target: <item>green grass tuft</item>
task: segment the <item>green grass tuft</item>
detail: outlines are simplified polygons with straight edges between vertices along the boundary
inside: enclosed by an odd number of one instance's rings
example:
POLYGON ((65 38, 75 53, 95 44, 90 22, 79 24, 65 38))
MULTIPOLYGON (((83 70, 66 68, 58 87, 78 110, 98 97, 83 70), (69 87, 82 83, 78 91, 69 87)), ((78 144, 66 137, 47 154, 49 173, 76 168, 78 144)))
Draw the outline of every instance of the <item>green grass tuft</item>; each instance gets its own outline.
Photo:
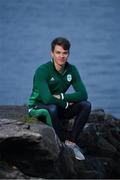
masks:
POLYGON ((37 118, 28 116, 25 116, 21 118, 21 121, 25 123, 34 123, 38 122, 38 119, 37 118))

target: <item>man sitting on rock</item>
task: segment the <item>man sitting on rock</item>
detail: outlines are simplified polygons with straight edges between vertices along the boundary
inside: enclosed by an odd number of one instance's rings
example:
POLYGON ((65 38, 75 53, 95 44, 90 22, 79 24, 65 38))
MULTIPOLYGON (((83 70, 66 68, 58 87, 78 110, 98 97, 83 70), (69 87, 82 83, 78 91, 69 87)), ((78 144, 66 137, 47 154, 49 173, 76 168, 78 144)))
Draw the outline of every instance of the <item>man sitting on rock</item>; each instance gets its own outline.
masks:
POLYGON ((88 96, 87 95, 86 89, 81 79, 79 72, 75 66, 67 62, 70 51, 70 43, 67 39, 62 37, 58 37, 53 40, 51 44, 51 60, 48 62, 39 66, 35 73, 33 83, 33 88, 32 93, 29 99, 29 115, 36 117, 41 116, 41 110, 46 110, 47 117, 49 120, 49 113, 51 118, 53 127, 60 140, 65 143, 68 147, 72 148, 75 154, 76 159, 83 160, 85 159, 83 154, 80 152, 80 148, 77 145, 79 141, 79 136, 84 126, 88 119, 91 109, 91 104, 87 100, 88 96), (74 123, 70 137, 66 137, 64 131, 64 123, 65 119, 69 119, 75 117, 74 123), (74 89, 74 93, 65 93, 72 84, 74 89))

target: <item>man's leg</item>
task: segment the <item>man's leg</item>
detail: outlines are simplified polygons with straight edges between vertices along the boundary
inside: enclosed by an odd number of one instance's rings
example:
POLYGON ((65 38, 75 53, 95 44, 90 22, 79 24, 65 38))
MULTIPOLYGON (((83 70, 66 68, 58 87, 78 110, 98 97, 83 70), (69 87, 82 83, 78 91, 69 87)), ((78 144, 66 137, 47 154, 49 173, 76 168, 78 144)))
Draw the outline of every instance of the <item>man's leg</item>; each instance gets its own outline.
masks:
POLYGON ((71 135, 71 140, 73 140, 77 145, 78 139, 79 141, 79 136, 85 125, 89 117, 89 115, 91 111, 91 103, 87 101, 82 101, 84 102, 77 103, 75 107, 73 105, 73 109, 71 111, 73 110, 74 113, 75 111, 77 115, 75 119, 71 135))
POLYGON ((65 133, 63 127, 62 129, 63 125, 62 127, 62 121, 59 119, 57 110, 57 106, 52 104, 50 105, 46 105, 39 103, 41 104, 36 105, 34 108, 34 113, 36 114, 38 110, 45 109, 48 111, 52 120, 52 125, 56 133, 61 141, 65 141, 65 133))
POLYGON ((80 102, 73 105, 66 110, 66 114, 65 112, 64 115, 66 118, 71 118, 75 116, 76 116, 73 127, 72 131, 71 136, 66 142, 65 140, 65 144, 74 151, 75 157, 76 159, 81 160, 85 160, 85 158, 83 154, 82 154, 79 145, 78 147, 79 143, 79 136, 84 126, 88 119, 91 109, 91 104, 89 102, 85 101, 81 102, 80 102))
POLYGON ((48 105, 48 110, 51 116, 52 120, 53 128, 54 128, 56 133, 61 141, 64 142, 66 138, 65 137, 65 131, 64 131, 62 122, 58 116, 58 110, 56 105, 48 105))
POLYGON ((88 119, 91 109, 91 103, 87 101, 81 101, 83 102, 79 102, 74 104, 68 107, 70 108, 66 109, 59 109, 59 115, 61 119, 64 118, 62 119, 66 118, 64 119, 70 119, 74 117, 76 117, 74 123, 72 131, 70 140, 74 142, 76 142, 84 126, 88 119))

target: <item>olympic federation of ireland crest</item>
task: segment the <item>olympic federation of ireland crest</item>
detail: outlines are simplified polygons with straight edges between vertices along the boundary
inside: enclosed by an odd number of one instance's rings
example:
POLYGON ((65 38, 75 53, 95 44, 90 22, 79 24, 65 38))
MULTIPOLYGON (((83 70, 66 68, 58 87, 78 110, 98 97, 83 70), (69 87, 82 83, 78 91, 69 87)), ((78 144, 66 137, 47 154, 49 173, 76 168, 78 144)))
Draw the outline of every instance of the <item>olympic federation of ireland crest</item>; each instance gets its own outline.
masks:
POLYGON ((72 78, 71 74, 68 74, 67 76, 67 80, 69 83, 72 79, 72 78))

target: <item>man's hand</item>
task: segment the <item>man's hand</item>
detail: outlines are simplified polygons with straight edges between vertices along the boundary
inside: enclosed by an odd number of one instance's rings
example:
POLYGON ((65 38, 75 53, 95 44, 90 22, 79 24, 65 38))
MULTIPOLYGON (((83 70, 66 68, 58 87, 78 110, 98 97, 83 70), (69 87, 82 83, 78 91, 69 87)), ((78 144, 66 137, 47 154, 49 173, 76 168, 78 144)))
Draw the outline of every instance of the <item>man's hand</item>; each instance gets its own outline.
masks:
POLYGON ((60 95, 53 95, 55 98, 60 99, 61 98, 60 95))
POLYGON ((73 102, 69 102, 69 105, 73 105, 74 103, 73 102))
MULTIPOLYGON (((59 95, 55 95, 57 94, 53 95, 55 98, 60 99, 61 99, 61 96, 59 95)), ((69 102, 69 105, 73 105, 74 103, 73 102, 69 102)))

